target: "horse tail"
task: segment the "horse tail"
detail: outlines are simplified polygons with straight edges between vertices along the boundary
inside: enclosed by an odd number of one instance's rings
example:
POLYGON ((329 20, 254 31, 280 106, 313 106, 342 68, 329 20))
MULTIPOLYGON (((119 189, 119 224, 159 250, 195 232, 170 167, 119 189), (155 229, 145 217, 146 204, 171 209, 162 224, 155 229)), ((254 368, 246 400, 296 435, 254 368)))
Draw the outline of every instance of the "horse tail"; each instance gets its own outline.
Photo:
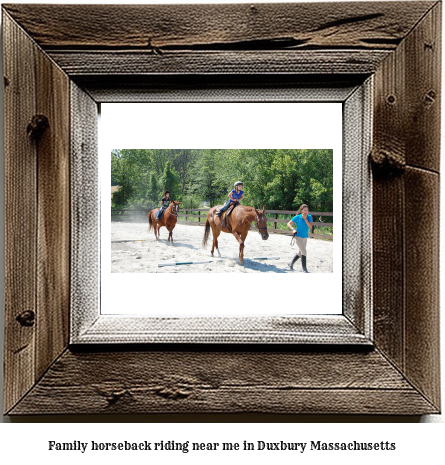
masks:
POLYGON ((148 215, 149 227, 148 231, 150 232, 152 230, 153 226, 153 222, 152 215, 151 216, 152 211, 150 211, 150 213, 148 215))
POLYGON ((208 239, 209 238, 210 230, 210 223, 209 218, 207 218, 205 227, 205 231, 202 243, 203 248, 206 248, 208 239))

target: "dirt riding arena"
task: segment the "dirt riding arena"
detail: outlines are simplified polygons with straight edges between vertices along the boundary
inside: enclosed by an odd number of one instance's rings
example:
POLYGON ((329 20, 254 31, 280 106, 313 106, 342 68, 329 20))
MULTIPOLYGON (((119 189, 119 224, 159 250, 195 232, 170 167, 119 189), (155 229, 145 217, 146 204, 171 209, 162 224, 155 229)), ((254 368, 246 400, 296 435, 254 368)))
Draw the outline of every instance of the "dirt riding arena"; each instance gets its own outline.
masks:
MULTIPOLYGON (((239 244, 232 235, 221 233, 218 239, 220 252, 224 261, 215 261, 219 258, 215 250, 214 263, 158 267, 159 263, 168 263, 213 260, 210 253, 212 240, 211 232, 206 250, 202 248, 202 241, 205 227, 177 224, 173 232, 174 247, 167 242, 168 233, 165 228, 160 228, 160 242, 156 242, 153 231, 148 232, 148 223, 135 223, 111 222, 111 240, 133 240, 138 238, 138 242, 111 243, 111 272, 116 273, 184 273, 209 272, 222 273, 226 272, 257 273, 283 273, 292 272, 287 266, 288 261, 299 250, 290 246, 290 237, 277 234, 270 234, 268 241, 263 241, 256 231, 251 230, 246 238, 244 253, 244 267, 238 264, 238 256, 239 244), (253 260, 259 257, 281 257, 277 260, 253 260)), ((333 273, 333 242, 309 238, 307 246, 308 255, 307 264, 308 271, 314 273, 333 273)), ((294 273, 302 272, 300 260, 294 266, 294 273)))

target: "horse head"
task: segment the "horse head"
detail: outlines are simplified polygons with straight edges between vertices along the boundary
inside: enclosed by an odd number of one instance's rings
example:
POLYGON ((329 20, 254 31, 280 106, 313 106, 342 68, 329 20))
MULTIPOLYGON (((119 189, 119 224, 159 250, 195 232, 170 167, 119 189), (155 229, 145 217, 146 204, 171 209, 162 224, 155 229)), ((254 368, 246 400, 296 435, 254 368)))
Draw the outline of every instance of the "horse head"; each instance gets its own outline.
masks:
POLYGON ((174 216, 178 217, 179 213, 179 204, 182 202, 174 201, 176 200, 172 201, 169 207, 171 209, 171 213, 175 215, 174 216))
POLYGON ((267 230, 267 218, 265 214, 265 206, 264 204, 262 211, 260 210, 256 210, 256 213, 255 224, 260 233, 263 240, 267 240, 269 238, 269 234, 267 230))

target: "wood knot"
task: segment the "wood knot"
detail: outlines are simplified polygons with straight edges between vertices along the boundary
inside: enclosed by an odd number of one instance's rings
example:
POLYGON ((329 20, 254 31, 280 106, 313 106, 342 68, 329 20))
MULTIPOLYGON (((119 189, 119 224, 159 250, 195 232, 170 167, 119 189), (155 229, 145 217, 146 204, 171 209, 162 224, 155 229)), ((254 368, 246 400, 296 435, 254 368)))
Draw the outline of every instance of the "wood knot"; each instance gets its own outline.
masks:
POLYGON ((434 90, 429 90, 425 96, 424 100, 426 105, 430 105, 434 103, 436 99, 436 94, 434 90))
POLYGON ((27 127, 27 133, 31 138, 35 140, 39 140, 40 138, 49 126, 48 118, 44 115, 34 115, 31 120, 27 127))
POLYGON ((386 177, 400 175, 404 173, 406 164, 403 154, 396 151, 383 149, 379 149, 372 152, 370 157, 373 173, 375 177, 386 177))
POLYGON ((431 43, 425 42, 424 45, 424 49, 426 50, 428 49, 433 50, 434 48, 433 44, 431 43))
POLYGON ((5 87, 9 86, 10 82, 8 78, 5 76, 4 77, 4 85, 5 87))
POLYGON ((28 310, 19 314, 16 318, 16 319, 22 326, 29 327, 33 326, 35 322, 35 314, 32 310, 28 310))
POLYGON ((388 103, 392 105, 393 104, 395 103, 396 99, 394 95, 389 95, 386 100, 387 100, 388 103))
POLYGON ((163 387, 155 390, 155 394, 166 399, 173 400, 183 399, 188 397, 192 394, 191 393, 190 391, 186 389, 182 389, 174 387, 163 387))
POLYGON ((113 392, 109 393, 106 397, 106 399, 110 406, 115 404, 123 397, 127 394, 127 391, 126 390, 122 390, 122 391, 113 392))
POLYGON ((111 406, 117 404, 120 400, 127 397, 131 397, 131 393, 127 389, 123 388, 114 388, 114 389, 110 386, 99 386, 95 389, 100 395, 104 397, 110 407, 111 406))

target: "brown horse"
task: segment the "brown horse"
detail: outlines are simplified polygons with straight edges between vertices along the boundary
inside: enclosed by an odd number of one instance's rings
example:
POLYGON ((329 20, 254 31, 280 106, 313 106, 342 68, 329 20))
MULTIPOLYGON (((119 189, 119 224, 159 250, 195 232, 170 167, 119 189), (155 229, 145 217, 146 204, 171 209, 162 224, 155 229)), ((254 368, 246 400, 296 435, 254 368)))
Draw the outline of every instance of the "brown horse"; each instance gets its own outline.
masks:
POLYGON ((208 213, 205 227, 205 231, 202 244, 204 248, 206 247, 210 231, 212 228, 213 242, 211 253, 213 257, 215 247, 220 258, 221 256, 218 247, 218 237, 221 232, 229 233, 233 235, 239 243, 239 262, 242 266, 244 263, 243 253, 245 240, 251 227, 251 223, 255 221, 255 225, 263 240, 267 240, 269 236, 267 229, 267 219, 265 215, 265 205, 262 211, 251 207, 237 205, 225 222, 226 226, 222 228, 222 222, 221 218, 217 217, 216 212, 223 206, 217 206, 210 209, 208 213))
POLYGON ((155 214, 161 209, 159 208, 150 211, 148 215, 149 227, 148 232, 153 228, 155 233, 156 241, 158 241, 160 228, 165 226, 169 232, 168 240, 169 242, 171 238, 171 243, 173 246, 173 237, 172 233, 177 221, 178 216, 179 212, 179 205, 181 202, 176 201, 172 201, 165 211, 161 219, 157 220, 156 221, 155 214))

